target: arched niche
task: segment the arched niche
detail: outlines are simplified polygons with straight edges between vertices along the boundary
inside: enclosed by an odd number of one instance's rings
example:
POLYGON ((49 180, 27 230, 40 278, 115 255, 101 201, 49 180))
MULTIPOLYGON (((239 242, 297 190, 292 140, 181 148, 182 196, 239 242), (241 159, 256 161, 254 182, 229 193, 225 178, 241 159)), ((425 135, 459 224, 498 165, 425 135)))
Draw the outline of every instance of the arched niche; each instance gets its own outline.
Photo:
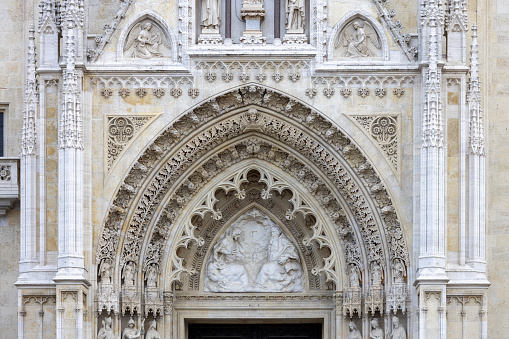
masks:
POLYGON ((118 38, 116 58, 117 61, 128 60, 133 63, 167 63, 169 58, 173 63, 177 63, 178 48, 177 39, 171 28, 159 14, 149 10, 145 10, 129 21, 122 30, 118 38))
POLYGON ((367 61, 380 60, 389 61, 389 47, 387 37, 383 28, 378 21, 365 11, 357 10, 349 13, 339 20, 333 28, 328 42, 327 57, 329 61, 335 60, 360 62, 367 61), (356 46, 360 40, 364 41, 356 46), (360 37, 364 34, 364 38, 360 37))

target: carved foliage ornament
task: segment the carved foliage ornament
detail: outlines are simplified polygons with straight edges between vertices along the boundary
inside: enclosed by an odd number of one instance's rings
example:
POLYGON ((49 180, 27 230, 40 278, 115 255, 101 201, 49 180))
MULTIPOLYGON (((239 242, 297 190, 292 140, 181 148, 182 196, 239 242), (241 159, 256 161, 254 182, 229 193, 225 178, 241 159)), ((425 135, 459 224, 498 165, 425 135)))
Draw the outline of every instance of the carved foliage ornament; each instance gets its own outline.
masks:
MULTIPOLYGON (((369 164, 360 151, 332 124, 306 107, 279 94, 257 86, 247 86, 215 98, 195 109, 177 121, 157 138, 153 145, 148 148, 131 170, 111 206, 101 241, 102 246, 97 250, 98 262, 105 258, 115 258, 114 251, 110 251, 118 246, 119 237, 117 231, 125 225, 126 211, 137 191, 154 163, 178 141, 182 139, 187 133, 213 118, 217 113, 223 115, 231 110, 253 104, 278 112, 297 123, 302 124, 322 138, 343 157, 370 190, 374 203, 380 208, 387 232, 389 248, 392 257, 401 258, 406 264, 408 256, 401 229, 388 195, 370 164, 359 171, 360 164, 369 164), (134 192, 126 188, 127 185, 134 188, 134 192)), ((347 199, 364 236, 364 241, 368 248, 367 252, 374 258, 382 256, 382 246, 375 219, 362 193, 349 173, 334 156, 321 145, 298 130, 273 117, 265 126, 265 133, 272 135, 296 150, 317 164, 338 187, 347 199)), ((122 263, 132 259, 138 261, 143 233, 141 225, 151 219, 154 207, 158 205, 163 193, 169 189, 169 184, 174 178, 178 177, 190 162, 211 147, 215 146, 221 140, 227 140, 242 133, 240 121, 235 119, 229 122, 223 120, 207 132, 179 150, 175 149, 172 157, 153 179, 149 190, 144 193, 133 213, 123 244, 122 263)), ((182 206, 187 200, 176 199, 177 206, 182 206)), ((161 247, 162 243, 153 243, 148 247, 161 247)))

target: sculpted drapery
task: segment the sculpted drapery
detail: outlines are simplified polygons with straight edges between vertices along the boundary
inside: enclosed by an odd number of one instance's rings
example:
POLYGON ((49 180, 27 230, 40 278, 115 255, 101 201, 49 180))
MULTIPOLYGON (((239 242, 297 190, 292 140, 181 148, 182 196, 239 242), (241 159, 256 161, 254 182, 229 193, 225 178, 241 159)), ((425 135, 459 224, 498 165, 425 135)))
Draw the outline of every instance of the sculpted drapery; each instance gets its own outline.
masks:
POLYGON ((201 27, 209 29, 218 29, 220 24, 220 4, 219 0, 203 0, 202 3, 201 27))

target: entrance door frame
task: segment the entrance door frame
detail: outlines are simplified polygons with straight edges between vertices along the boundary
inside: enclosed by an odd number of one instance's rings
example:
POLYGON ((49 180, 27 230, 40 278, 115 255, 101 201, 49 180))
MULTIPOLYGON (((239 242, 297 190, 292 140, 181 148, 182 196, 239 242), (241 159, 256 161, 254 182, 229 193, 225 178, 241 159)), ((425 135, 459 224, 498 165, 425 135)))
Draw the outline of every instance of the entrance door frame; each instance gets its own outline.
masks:
POLYGON ((277 293, 253 293, 247 294, 231 293, 217 294, 181 293, 176 292, 174 301, 172 317, 172 338, 188 338, 187 328, 189 323, 259 323, 279 321, 285 323, 314 322, 323 324, 322 338, 335 338, 336 330, 336 313, 333 293, 289 293, 285 294, 277 293))

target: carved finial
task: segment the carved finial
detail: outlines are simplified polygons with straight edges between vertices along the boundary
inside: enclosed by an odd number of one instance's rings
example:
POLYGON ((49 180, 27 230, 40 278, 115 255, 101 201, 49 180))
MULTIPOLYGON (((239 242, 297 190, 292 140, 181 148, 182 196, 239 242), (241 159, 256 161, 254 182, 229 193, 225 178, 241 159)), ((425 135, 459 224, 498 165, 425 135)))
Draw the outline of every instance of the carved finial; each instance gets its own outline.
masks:
POLYGON ((35 35, 35 28, 32 23, 29 30, 29 37, 27 59, 26 81, 25 88, 25 103, 23 118, 23 127, 21 144, 21 156, 35 155, 36 141, 36 122, 38 99, 38 89, 36 75, 36 58, 35 35))
POLYGON ((471 153, 473 154, 484 155, 485 148, 484 131, 481 103, 479 72, 478 65, 479 67, 477 32, 477 27, 474 22, 472 29, 472 37, 469 75, 470 75, 468 82, 469 88, 467 97, 469 105, 470 119, 470 129, 469 133, 471 153))
POLYGON ((62 28, 66 28, 71 29, 77 27, 82 27, 84 23, 84 7, 83 0, 64 0, 62 4, 61 12, 61 16, 62 20, 61 19, 62 28))
POLYGON ((55 0, 42 0, 39 5, 39 14, 38 31, 41 33, 45 33, 50 34, 57 33, 60 22, 60 8, 59 3, 55 0))
POLYGON ((448 0, 447 5, 447 10, 445 18, 446 31, 459 32, 466 32, 468 29, 468 21, 466 5, 466 0, 448 0))

